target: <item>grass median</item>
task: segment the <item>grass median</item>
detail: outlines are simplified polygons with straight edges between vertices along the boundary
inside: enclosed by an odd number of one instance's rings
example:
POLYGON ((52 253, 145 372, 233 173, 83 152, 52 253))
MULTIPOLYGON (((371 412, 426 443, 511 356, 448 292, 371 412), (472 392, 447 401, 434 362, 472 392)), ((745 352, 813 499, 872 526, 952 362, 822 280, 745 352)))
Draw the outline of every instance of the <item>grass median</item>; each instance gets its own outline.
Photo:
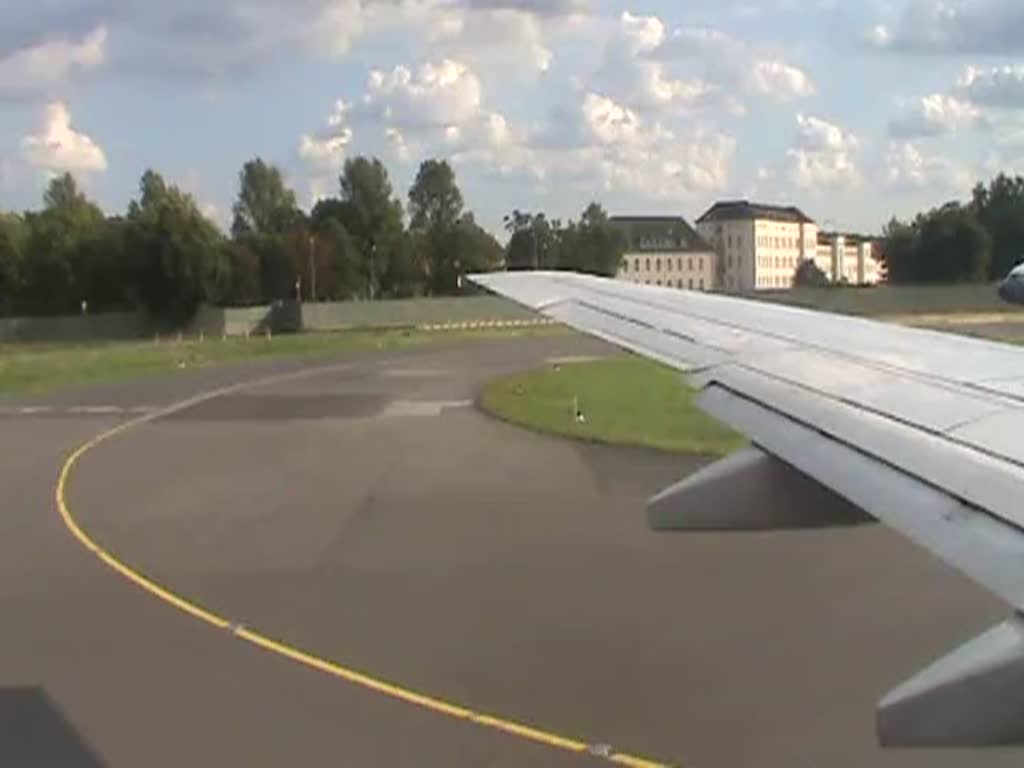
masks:
POLYGON ((744 445, 743 438, 699 410, 694 403, 694 392, 684 383, 678 371, 631 355, 593 361, 569 362, 494 380, 484 387, 479 404, 486 411, 504 420, 542 432, 607 443, 648 447, 666 451, 715 456, 725 455, 744 445), (577 419, 575 409, 578 405, 583 420, 577 419))
POLYGON ((20 343, 0 344, 0 394, 36 394, 67 388, 190 370, 227 363, 280 358, 323 358, 363 350, 391 350, 446 341, 547 335, 569 332, 563 326, 552 325, 531 327, 428 331, 409 329, 379 330, 357 330, 333 333, 281 335, 269 339, 262 337, 197 340, 166 338, 159 341, 67 343, 20 343))

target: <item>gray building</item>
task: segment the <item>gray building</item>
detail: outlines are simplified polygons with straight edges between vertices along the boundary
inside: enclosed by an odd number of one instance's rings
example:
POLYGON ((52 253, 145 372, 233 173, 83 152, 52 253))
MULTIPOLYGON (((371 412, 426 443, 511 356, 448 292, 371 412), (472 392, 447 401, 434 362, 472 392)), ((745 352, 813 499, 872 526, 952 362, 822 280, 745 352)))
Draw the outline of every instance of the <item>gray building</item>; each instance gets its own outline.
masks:
POLYGON ((609 220, 624 236, 627 247, 615 278, 637 283, 693 290, 710 290, 714 288, 715 252, 702 236, 680 216, 614 216, 609 220))

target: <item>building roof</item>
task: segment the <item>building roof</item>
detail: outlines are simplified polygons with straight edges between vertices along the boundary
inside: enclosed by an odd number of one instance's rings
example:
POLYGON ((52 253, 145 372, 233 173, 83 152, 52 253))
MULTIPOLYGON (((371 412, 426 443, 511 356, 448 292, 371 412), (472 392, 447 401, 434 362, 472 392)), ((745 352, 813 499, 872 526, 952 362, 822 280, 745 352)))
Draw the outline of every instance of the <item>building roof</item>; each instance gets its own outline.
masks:
POLYGON ((707 253, 712 252, 712 248, 682 216, 613 216, 608 220, 625 236, 627 252, 680 252, 696 252, 707 253))
POLYGON ((754 219, 801 223, 814 223, 812 219, 796 206, 780 206, 757 203, 752 203, 746 200, 734 200, 732 201, 720 201, 716 203, 698 219, 698 223, 714 221, 747 220, 754 219))
POLYGON ((819 231, 818 236, 818 240, 819 244, 830 244, 838 237, 843 237, 846 245, 858 245, 862 243, 874 243, 877 238, 856 233, 825 231, 819 231))

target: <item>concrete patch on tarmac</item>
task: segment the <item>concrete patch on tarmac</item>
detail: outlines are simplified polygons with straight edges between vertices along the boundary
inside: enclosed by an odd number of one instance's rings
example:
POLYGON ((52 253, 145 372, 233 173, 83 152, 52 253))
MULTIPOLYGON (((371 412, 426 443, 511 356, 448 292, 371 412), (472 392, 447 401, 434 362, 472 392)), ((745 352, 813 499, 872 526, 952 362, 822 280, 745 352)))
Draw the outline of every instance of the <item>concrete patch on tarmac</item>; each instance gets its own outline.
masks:
POLYGON ((157 406, 141 405, 126 406, 107 404, 81 404, 61 406, 41 405, 8 406, 0 407, 0 419, 9 418, 30 417, 132 416, 142 415, 158 410, 157 406))
POLYGON ((163 417, 171 421, 256 421, 340 419, 372 418, 378 415, 389 405, 390 399, 387 395, 373 393, 315 394, 270 394, 236 393, 201 402, 191 407, 163 417))
POLYGON ((381 376, 387 378, 405 379, 426 378, 441 378, 452 375, 450 371, 439 369, 393 368, 384 368, 380 373, 381 376))
POLYGON ((465 408, 473 405, 473 400, 435 401, 420 401, 398 400, 388 405, 380 415, 384 417, 420 417, 439 416, 447 410, 465 408))
POLYGON ((548 365, 566 365, 571 364, 595 362, 608 359, 617 355, 586 355, 564 356, 546 358, 544 362, 548 365))

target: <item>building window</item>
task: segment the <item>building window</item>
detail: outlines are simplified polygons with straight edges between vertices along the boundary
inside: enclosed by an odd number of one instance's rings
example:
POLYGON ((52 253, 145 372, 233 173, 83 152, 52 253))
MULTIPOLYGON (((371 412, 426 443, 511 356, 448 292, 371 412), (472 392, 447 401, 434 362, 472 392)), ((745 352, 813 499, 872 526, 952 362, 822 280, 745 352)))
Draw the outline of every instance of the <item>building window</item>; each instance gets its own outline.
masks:
POLYGON ((688 270, 691 271, 693 270, 693 258, 689 256, 688 261, 688 270))
POLYGON ((705 279, 701 278, 699 280, 699 286, 700 290, 704 290, 704 280, 705 279))
POLYGON ((645 260, 645 267, 648 272, 650 271, 651 267, 651 261, 649 257, 648 256, 645 260))
POLYGON ((622 264, 621 270, 623 274, 625 274, 629 272, 629 264, 628 260, 624 260, 622 264))
POLYGON ((733 241, 732 236, 730 233, 727 237, 727 243, 730 248, 732 247, 733 241))
POLYGON ((665 263, 666 271, 672 272, 672 262, 671 258, 667 258, 665 259, 665 263))
POLYGON ((703 257, 699 257, 699 268, 702 272, 704 269, 704 261, 703 257))
POLYGON ((639 257, 636 257, 634 263, 634 270, 638 272, 640 271, 640 261, 639 257))
POLYGON ((732 257, 730 253, 728 256, 727 254, 727 267, 730 268, 732 267, 732 257))
POLYGON ((651 282, 650 279, 645 279, 644 282, 645 285, 650 285, 651 282))
POLYGON ((691 278, 689 278, 688 283, 688 289, 691 290, 693 289, 693 279, 691 278))
MULTIPOLYGON (((660 273, 661 269, 661 259, 657 258, 655 262, 655 271, 660 273)), ((658 283, 660 286, 660 281, 658 283)))
POLYGON ((677 288, 682 289, 683 285, 683 282, 681 278, 680 277, 677 281, 677 288))
POLYGON ((657 286, 661 286, 662 284, 662 282, 659 278, 656 282, 657 286))
POLYGON ((743 242, 742 234, 738 235, 737 236, 736 243, 738 248, 742 248, 743 242))
POLYGON ((682 258, 678 256, 677 261, 677 267, 678 271, 682 271, 682 258))

